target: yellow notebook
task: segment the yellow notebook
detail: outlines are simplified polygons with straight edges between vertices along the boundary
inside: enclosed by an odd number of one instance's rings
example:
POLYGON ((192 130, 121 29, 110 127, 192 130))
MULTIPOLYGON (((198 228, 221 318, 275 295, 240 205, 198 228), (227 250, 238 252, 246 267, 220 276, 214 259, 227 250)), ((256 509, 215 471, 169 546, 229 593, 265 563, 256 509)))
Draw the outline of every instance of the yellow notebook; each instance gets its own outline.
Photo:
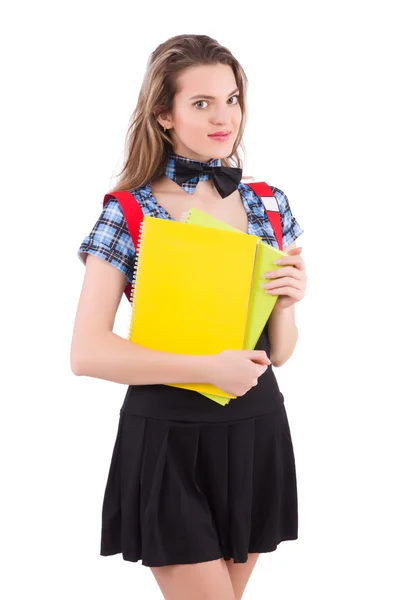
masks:
MULTIPOLYGON (((270 295, 261 287, 263 283, 269 281, 262 277, 266 272, 275 270, 282 267, 279 265, 275 265, 274 261, 278 258, 286 256, 286 253, 271 245, 264 243, 262 240, 259 245, 251 294, 244 347, 246 349, 254 349, 265 325, 271 314, 278 297, 277 295, 270 295)), ((188 223, 195 226, 200 225, 204 227, 214 227, 219 229, 237 232, 247 236, 247 234, 196 208, 192 208, 182 216, 183 222, 188 223)), ((203 394, 215 401, 218 401, 213 395, 203 394)))
MULTIPOLYGON (((256 236, 245 236, 233 231, 226 231, 152 217, 144 216, 141 226, 140 243, 134 278, 130 327, 128 339, 135 343, 154 350, 181 354, 206 355, 218 353, 226 349, 243 349, 248 315, 248 309, 258 248, 261 240, 256 236)), ((233 396, 210 384, 193 383, 189 384, 167 384, 219 396, 213 400, 224 404, 233 396)))

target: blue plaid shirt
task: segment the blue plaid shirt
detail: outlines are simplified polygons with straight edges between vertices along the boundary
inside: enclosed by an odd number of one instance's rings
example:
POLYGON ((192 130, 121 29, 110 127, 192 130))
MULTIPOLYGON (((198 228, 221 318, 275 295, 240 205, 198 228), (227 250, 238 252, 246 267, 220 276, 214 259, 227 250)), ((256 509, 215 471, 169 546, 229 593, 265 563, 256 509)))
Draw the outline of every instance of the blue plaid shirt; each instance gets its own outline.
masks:
MULTIPOLYGON (((133 276, 133 266, 135 255, 135 248, 128 230, 127 224, 118 201, 110 199, 102 211, 91 231, 84 239, 78 251, 78 256, 85 265, 86 253, 92 254, 107 261, 124 273, 131 284, 133 276)), ((261 237, 263 241, 278 248, 278 244, 261 200, 248 185, 241 182, 238 187, 248 218, 248 233, 261 237)), ((269 186, 278 202, 282 224, 283 237, 282 242, 285 249, 304 232, 292 214, 287 196, 277 187, 269 186)), ((150 183, 130 191, 139 203, 144 215, 173 220, 170 214, 160 205, 156 201, 151 190, 150 183)), ((198 162, 172 153, 164 171, 167 176, 174 180, 174 157, 192 163, 198 162)), ((198 181, 208 179, 210 175, 205 173, 180 186, 191 195, 194 191, 198 181)), ((220 159, 214 159, 201 165, 220 166, 220 159)))

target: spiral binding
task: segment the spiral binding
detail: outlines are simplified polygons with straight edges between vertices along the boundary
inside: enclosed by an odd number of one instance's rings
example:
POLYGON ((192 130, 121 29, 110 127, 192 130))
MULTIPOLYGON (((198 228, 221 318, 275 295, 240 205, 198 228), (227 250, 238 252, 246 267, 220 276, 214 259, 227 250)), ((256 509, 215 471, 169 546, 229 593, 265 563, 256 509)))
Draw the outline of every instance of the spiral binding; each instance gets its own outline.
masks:
POLYGON ((132 281, 130 297, 131 309, 130 325, 129 326, 128 339, 131 340, 134 320, 135 304, 135 293, 137 286, 139 283, 139 274, 140 260, 142 248, 143 238, 143 231, 145 223, 145 219, 143 219, 140 224, 138 238, 138 244, 136 249, 136 253, 135 264, 134 264, 132 281))
POLYGON ((180 222, 187 223, 189 222, 190 216, 191 216, 190 211, 185 211, 181 214, 180 221, 180 222))

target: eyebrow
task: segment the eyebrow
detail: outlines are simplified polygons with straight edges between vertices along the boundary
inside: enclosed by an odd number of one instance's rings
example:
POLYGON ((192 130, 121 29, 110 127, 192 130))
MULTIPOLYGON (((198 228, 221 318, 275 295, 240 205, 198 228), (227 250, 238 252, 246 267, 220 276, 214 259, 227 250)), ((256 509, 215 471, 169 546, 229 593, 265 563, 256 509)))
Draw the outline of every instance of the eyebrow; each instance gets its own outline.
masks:
MULTIPOLYGON (((196 95, 190 98, 189 100, 200 99, 209 99, 214 100, 215 98, 215 97, 203 94, 199 95, 196 95)), ((229 94, 228 95, 227 97, 231 96, 237 92, 239 92, 239 90, 237 87, 234 91, 229 94)))

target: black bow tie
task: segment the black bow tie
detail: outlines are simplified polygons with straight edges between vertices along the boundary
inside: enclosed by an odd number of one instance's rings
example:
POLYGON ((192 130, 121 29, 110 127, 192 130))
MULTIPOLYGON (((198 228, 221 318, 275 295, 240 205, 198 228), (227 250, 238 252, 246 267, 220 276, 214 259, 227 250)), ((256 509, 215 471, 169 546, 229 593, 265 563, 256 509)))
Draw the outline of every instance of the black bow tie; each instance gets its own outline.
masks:
POLYGON ((183 161, 175 160, 175 182, 180 185, 201 174, 208 173, 212 178, 215 186, 222 198, 229 196, 234 191, 237 189, 242 177, 242 169, 234 167, 216 166, 212 166, 192 165, 183 161))

